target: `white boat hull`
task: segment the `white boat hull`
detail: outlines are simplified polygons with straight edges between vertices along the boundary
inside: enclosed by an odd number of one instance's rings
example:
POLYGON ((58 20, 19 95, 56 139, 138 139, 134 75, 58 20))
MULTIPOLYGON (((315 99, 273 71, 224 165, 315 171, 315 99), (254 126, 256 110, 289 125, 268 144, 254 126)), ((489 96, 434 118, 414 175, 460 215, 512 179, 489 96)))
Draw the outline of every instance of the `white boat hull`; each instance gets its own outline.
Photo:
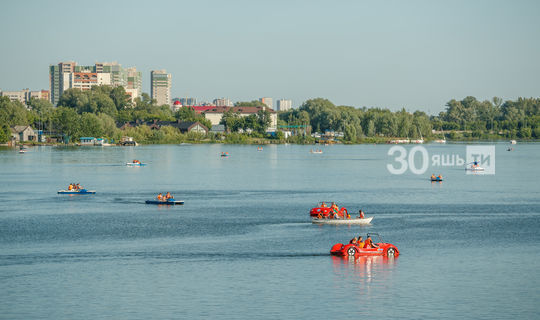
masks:
POLYGON ((342 225, 342 224, 349 225, 366 225, 370 224, 373 218, 374 217, 366 217, 366 218, 359 219, 361 218, 343 219, 320 219, 316 218, 312 219, 312 223, 317 224, 321 224, 342 225))
POLYGON ((477 168, 466 168, 466 170, 471 171, 484 171, 484 168, 480 167, 475 167, 477 168))

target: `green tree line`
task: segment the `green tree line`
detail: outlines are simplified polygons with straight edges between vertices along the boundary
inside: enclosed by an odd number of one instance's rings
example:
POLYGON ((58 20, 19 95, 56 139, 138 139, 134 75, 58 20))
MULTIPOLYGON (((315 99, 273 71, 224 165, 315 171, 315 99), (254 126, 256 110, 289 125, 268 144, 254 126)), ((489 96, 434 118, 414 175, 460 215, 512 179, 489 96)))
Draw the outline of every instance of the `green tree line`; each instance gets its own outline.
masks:
MULTIPOLYGON (((278 125, 297 126, 307 126, 313 132, 335 131, 343 133, 342 142, 359 143, 369 141, 383 141, 390 138, 440 138, 444 134, 451 139, 481 139, 504 138, 540 139, 540 98, 521 98, 505 101, 496 97, 490 100, 480 101, 473 97, 466 97, 461 100, 451 99, 439 115, 429 116, 421 111, 409 112, 404 109, 393 112, 388 109, 345 106, 337 106, 327 99, 319 98, 307 100, 298 108, 279 113, 278 125), (432 130, 442 133, 433 135, 432 130)), ((128 135, 143 143, 168 143, 204 139, 195 135, 183 135, 175 128, 152 130, 145 126, 120 130, 116 125, 134 121, 199 121, 210 128, 210 121, 187 106, 174 113, 167 104, 160 106, 145 93, 131 102, 123 87, 95 86, 87 91, 71 89, 65 91, 56 107, 46 100, 31 99, 28 108, 18 101, 11 101, 6 97, 0 97, 0 142, 7 142, 11 134, 9 127, 17 125, 29 125, 47 132, 70 136, 72 141, 84 136, 108 137, 116 140, 124 135, 128 135)), ((245 117, 231 111, 225 113, 221 121, 229 132, 228 137, 208 137, 205 139, 225 139, 230 142, 243 143, 250 137, 267 138, 266 130, 270 123, 270 112, 261 110, 256 114, 245 117)), ((308 130, 306 135, 300 135, 289 138, 288 143, 311 143, 315 140, 310 137, 308 130)), ((260 101, 237 102, 235 106, 262 106, 260 101)), ((274 138, 285 142, 282 132, 278 132, 274 138)))

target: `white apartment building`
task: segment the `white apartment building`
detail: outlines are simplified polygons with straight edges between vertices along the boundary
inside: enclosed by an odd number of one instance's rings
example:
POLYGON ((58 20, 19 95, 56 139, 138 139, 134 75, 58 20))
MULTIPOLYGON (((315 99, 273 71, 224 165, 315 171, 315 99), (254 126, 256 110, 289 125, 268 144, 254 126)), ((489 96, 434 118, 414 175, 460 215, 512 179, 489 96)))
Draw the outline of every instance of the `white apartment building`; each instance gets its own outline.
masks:
POLYGON ((50 85, 50 101, 56 106, 63 92, 68 89, 73 88, 78 88, 82 90, 88 90, 94 85, 100 85, 123 86, 127 92, 133 99, 141 94, 142 90, 142 85, 141 81, 142 77, 141 73, 136 71, 134 67, 126 69, 122 68, 117 62, 107 63, 109 62, 99 63, 99 62, 92 66, 80 66, 75 62, 70 61, 66 62, 61 62, 57 65, 52 65, 49 67, 50 85))
POLYGON ((278 101, 277 99, 277 111, 284 111, 288 110, 292 108, 292 100, 283 99, 279 99, 278 101))
POLYGON ((37 91, 31 91, 27 89, 16 91, 0 91, 0 96, 4 96, 8 97, 12 101, 18 101, 27 106, 31 99, 42 99, 49 100, 50 96, 49 91, 45 90, 37 91))
POLYGON ((232 107, 233 105, 232 101, 230 99, 226 98, 218 98, 213 100, 213 104, 216 106, 223 107, 232 107))
POLYGON ((167 105, 171 106, 171 96, 170 91, 172 83, 172 75, 167 73, 166 70, 152 70, 151 73, 151 97, 156 100, 158 105, 167 105))
POLYGON ((266 105, 268 107, 272 109, 273 109, 273 99, 268 97, 262 97, 264 98, 260 98, 259 101, 266 105))

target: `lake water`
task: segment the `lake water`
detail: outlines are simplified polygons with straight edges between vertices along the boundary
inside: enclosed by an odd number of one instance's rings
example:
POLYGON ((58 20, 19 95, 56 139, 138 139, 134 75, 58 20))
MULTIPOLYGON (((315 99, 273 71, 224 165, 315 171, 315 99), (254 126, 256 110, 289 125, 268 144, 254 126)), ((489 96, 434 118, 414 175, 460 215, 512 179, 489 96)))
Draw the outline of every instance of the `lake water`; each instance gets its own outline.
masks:
MULTIPOLYGON (((322 154, 310 154, 311 146, 284 145, 266 146, 259 153, 256 146, 210 145, 115 147, 31 147, 25 155, 8 148, 0 149, 0 319, 170 319, 175 318, 254 319, 538 319, 540 315, 540 144, 518 144, 512 152, 506 151, 508 144, 496 144, 496 175, 466 175, 462 167, 431 168, 424 174, 391 175, 385 166, 394 159, 388 156, 389 145, 325 146, 322 154), (401 255, 396 259, 371 258, 345 259, 329 256, 331 245, 374 231, 399 248, 401 255), (361 208, 374 219, 371 226, 319 226, 311 224, 308 212, 319 201, 334 201, 355 213, 361 208), (145 200, 168 190, 185 206, 165 207, 143 204, 145 200), (55 194, 73 181, 98 192, 94 195, 68 196, 55 194), (127 167, 123 164, 136 158, 149 164, 143 168, 127 167), (444 175, 443 183, 428 182, 431 173, 444 175), (221 151, 229 152, 229 158, 220 158, 221 151)), ((425 145, 429 154, 465 154, 465 144, 425 145)))

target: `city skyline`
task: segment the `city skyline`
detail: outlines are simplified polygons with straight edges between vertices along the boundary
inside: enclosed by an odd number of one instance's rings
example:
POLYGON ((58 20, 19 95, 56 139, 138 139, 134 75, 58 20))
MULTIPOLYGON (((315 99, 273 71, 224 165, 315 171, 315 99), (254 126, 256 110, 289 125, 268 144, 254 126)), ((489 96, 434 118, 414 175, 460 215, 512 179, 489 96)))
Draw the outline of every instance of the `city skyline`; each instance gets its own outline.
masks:
POLYGON ((228 97, 234 101, 248 101, 261 97, 285 98, 294 101, 295 108, 309 98, 324 97, 339 105, 415 110, 436 114, 444 109, 447 101, 471 95, 483 100, 498 96, 505 100, 538 96, 540 85, 536 76, 540 70, 540 45, 536 40, 540 27, 537 15, 540 11, 540 4, 533 1, 510 3, 495 1, 436 3, 424 1, 374 3, 359 1, 344 1, 337 3, 297 1, 252 2, 248 1, 154 2, 111 2, 97 1, 94 6, 108 8, 101 12, 101 20, 90 28, 66 28, 62 27, 93 16, 92 10, 83 10, 82 4, 69 2, 7 1, 0 15, 1 33, 6 44, 1 56, 0 88, 6 92, 28 88, 38 90, 49 88, 47 67, 62 61, 78 61, 85 65, 101 61, 118 61, 125 66, 135 66, 142 74, 143 92, 150 92, 150 70, 166 69, 174 77, 170 97, 194 97, 201 101, 210 101, 217 97, 228 97), (147 21, 152 23, 122 27, 134 20, 147 21), (50 19, 60 7, 64 14, 61 19, 50 19), (121 17, 126 10, 128 18, 121 17))

